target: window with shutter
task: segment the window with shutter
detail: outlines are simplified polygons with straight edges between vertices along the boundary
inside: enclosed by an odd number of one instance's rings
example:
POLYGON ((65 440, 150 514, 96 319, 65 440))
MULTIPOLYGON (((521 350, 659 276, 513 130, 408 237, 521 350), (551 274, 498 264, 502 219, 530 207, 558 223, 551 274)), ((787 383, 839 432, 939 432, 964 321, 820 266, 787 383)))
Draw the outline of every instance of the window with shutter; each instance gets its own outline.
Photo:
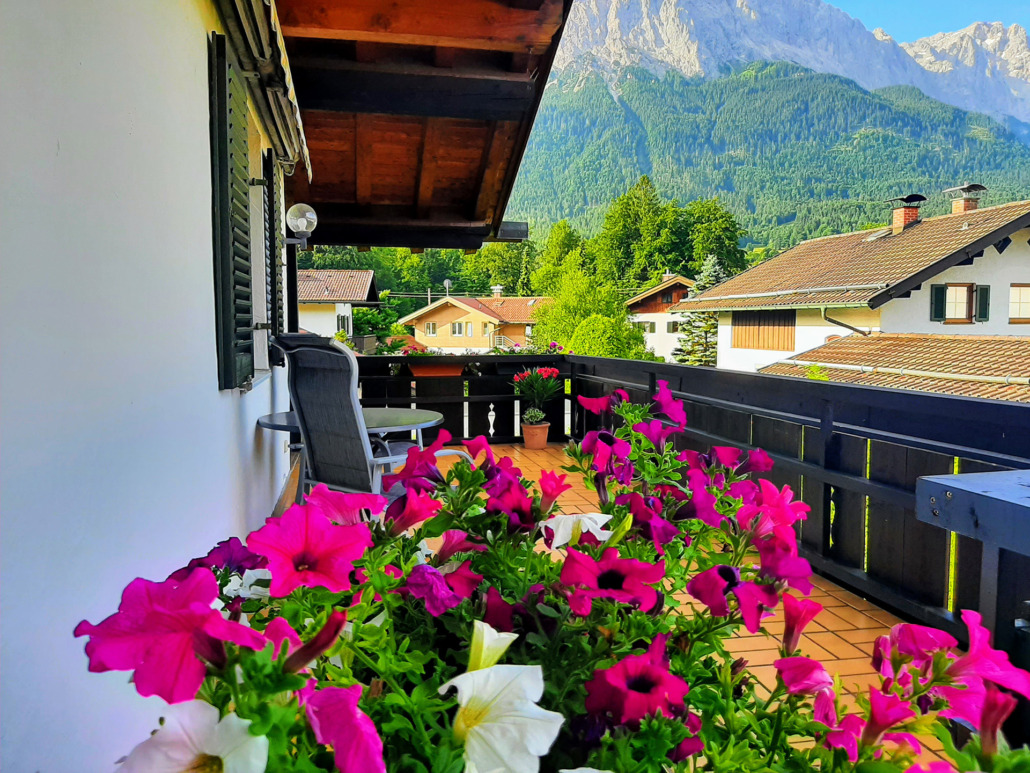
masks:
MULTIPOLYGON (((283 254, 284 238, 282 208, 282 173, 275 161, 273 151, 267 150, 263 160, 263 178, 265 182, 265 194, 263 198, 265 226, 265 258, 267 319, 269 323, 269 336, 277 336, 285 331, 284 289, 283 284, 283 254)), ((285 365, 281 350, 269 345, 269 365, 285 365)))
POLYGON ((990 308, 990 286, 980 285, 975 288, 975 321, 988 321, 990 308))
POLYGON ((211 148, 212 170, 215 299, 219 389, 230 389, 250 385, 254 371, 252 264, 250 236, 249 159, 247 92, 242 75, 232 58, 225 37, 214 33, 210 41, 211 59, 211 148))

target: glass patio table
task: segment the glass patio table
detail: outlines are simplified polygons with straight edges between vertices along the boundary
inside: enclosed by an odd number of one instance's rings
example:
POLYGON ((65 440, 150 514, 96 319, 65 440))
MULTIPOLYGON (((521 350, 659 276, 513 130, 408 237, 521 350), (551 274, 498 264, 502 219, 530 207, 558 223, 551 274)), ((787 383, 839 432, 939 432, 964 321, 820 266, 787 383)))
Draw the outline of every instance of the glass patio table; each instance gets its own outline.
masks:
MULTIPOLYGON (((444 420, 444 415, 436 411, 420 409, 392 408, 362 408, 363 417, 368 433, 380 436, 389 433, 415 431, 419 446, 422 447, 422 430, 442 424, 444 420)), ((299 433, 300 429, 294 410, 269 414, 261 417, 257 421, 258 426, 266 429, 299 433)))

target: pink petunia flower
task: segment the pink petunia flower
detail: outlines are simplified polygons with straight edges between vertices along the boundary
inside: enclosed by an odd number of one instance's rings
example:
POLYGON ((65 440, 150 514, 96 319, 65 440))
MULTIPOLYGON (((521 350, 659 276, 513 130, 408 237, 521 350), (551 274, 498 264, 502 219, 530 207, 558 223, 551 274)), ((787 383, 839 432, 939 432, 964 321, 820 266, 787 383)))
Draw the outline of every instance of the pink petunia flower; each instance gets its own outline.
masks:
POLYGON ((453 556, 459 553, 487 550, 487 545, 470 542, 467 532, 456 529, 446 530, 441 536, 443 540, 434 557, 435 562, 441 564, 445 563, 453 556))
POLYGON ((726 519, 715 509, 719 498, 709 490, 712 482, 707 473, 699 469, 689 469, 686 474, 687 482, 691 497, 678 507, 675 514, 675 519, 697 518, 706 524, 714 528, 719 528, 726 519))
POLYGON ((876 687, 870 686, 869 691, 870 715, 862 732, 861 743, 865 746, 873 746, 877 744, 885 732, 896 725, 917 716, 909 702, 892 693, 885 693, 876 687))
POLYGON ((307 642, 298 647, 289 654, 284 664, 283 669, 285 673, 298 673, 318 657, 330 649, 337 641, 346 623, 346 613, 338 611, 333 611, 321 629, 307 642))
POLYGON ((774 665, 788 692, 795 695, 815 695, 825 690, 832 690, 833 680, 820 662, 800 655, 776 660, 774 665))
POLYGON ((447 611, 459 605, 463 599, 448 584, 443 574, 437 569, 426 564, 415 565, 407 579, 406 588, 413 597, 423 600, 427 610, 433 617, 437 617, 447 611))
POLYGON ((958 773, 957 769, 949 762, 941 760, 920 764, 916 764, 908 768, 907 773, 958 773))
POLYGON ((565 482, 568 476, 564 474, 559 475, 555 472, 546 470, 542 472, 539 482, 539 486, 541 491, 541 510, 545 513, 549 512, 559 497, 566 491, 571 490, 572 486, 565 482))
POLYGON ((441 571, 448 586, 461 599, 470 598, 483 581, 485 575, 477 574, 471 570, 471 560, 467 560, 450 571, 441 571))
POLYGON ((391 535, 398 536, 434 517, 443 508, 443 503, 435 499, 427 492, 414 489, 409 489, 406 493, 393 502, 385 512, 384 521, 387 525, 391 535))
POLYGON ((811 579, 812 571, 808 561, 798 556, 796 540, 792 535, 788 538, 774 533, 770 538, 753 542, 760 555, 760 567, 762 575, 784 583, 806 595, 810 594, 812 589, 811 579))
POLYGON ((646 612, 658 606, 659 594, 651 585, 661 582, 665 574, 664 560, 653 565, 639 560, 618 558, 618 549, 612 548, 606 549, 598 561, 585 554, 570 548, 562 568, 560 579, 564 585, 581 589, 574 594, 577 604, 573 611, 582 616, 590 612, 592 598, 607 598, 636 606, 646 612))
POLYGON ((533 501, 521 484, 516 481, 501 492, 488 498, 485 510, 490 513, 508 515, 509 531, 529 531, 535 527, 536 523, 533 511, 533 501))
POLYGON ((1004 723, 1016 708, 1018 701, 1015 697, 998 689, 992 683, 988 683, 979 725, 983 755, 990 757, 997 753, 999 731, 1004 723))
POLYGON ((896 625, 891 629, 889 640, 891 648, 895 649, 902 655, 912 658, 914 663, 919 667, 932 662, 934 653, 943 650, 958 646, 957 639, 943 631, 930 627, 906 623, 896 625))
POLYGON ((195 568, 208 568, 216 571, 225 570, 242 575, 247 569, 261 569, 267 567, 267 560, 247 549, 238 537, 232 537, 218 543, 206 556, 192 559, 186 566, 172 573, 168 579, 180 582, 186 578, 195 568))
POLYGON ((349 590, 353 565, 373 543, 367 524, 362 523, 346 526, 333 524, 325 514, 311 505, 294 505, 279 518, 269 518, 265 526, 249 535, 247 541, 253 551, 268 558, 268 567, 272 575, 270 592, 273 597, 287 596, 298 587, 325 587, 334 593, 349 590))
POLYGON ((779 600, 777 592, 773 586, 741 581, 739 568, 726 565, 720 565, 701 572, 691 579, 687 586, 687 591, 707 606, 714 617, 728 617, 730 612, 726 595, 732 592, 737 599, 739 610, 749 632, 755 633, 761 628, 761 618, 767 614, 766 610, 775 607, 779 600))
POLYGON ((266 639, 273 643, 273 657, 278 658, 281 652, 284 645, 288 654, 301 647, 303 643, 299 635, 284 617, 277 617, 268 623, 263 632, 266 639))
POLYGON ((444 479, 438 469, 436 455, 453 437, 447 430, 441 429, 436 439, 431 445, 424 448, 415 447, 408 449, 406 463, 399 472, 383 476, 382 483, 382 490, 388 492, 399 483, 403 484, 406 489, 416 488, 423 491, 433 490, 438 483, 442 483, 444 479))
POLYGON ((515 605, 506 601, 494 586, 490 584, 485 595, 485 608, 484 621, 497 631, 510 632, 514 630, 514 619, 515 605))
POLYGON ((657 404, 659 411, 664 414, 680 429, 684 429, 687 424, 687 419, 685 409, 681 401, 673 397, 667 381, 663 380, 657 381, 658 391, 653 399, 657 404))
MULTIPOLYGON (((662 503, 657 497, 645 497, 638 492, 630 492, 616 497, 614 502, 618 505, 628 506, 634 520, 634 524, 640 529, 643 536, 652 541, 659 555, 664 555, 664 546, 682 535, 678 527, 661 517, 662 503)), ((690 537, 684 537, 685 543, 690 545, 690 537)))
POLYGON ((633 425, 633 430, 649 440, 656 450, 663 451, 669 437, 679 431, 678 427, 666 425, 662 420, 654 419, 648 422, 640 422, 633 425))
POLYGON ((74 636, 90 636, 85 648, 91 672, 134 671, 133 682, 141 696, 158 695, 170 704, 193 700, 203 682, 207 668, 201 657, 220 667, 225 658, 223 641, 260 651, 266 640, 260 633, 240 624, 227 620, 210 605, 218 598, 219 585, 210 569, 196 568, 183 581, 167 580, 159 583, 137 578, 124 589, 117 613, 94 625, 84 620, 75 627, 74 636))
POLYGON ((668 755, 672 762, 682 762, 693 756, 702 752, 704 748, 703 742, 699 735, 702 725, 701 717, 692 712, 688 712, 685 724, 690 735, 685 739, 674 749, 668 755))
POLYGON ((592 678, 586 685, 587 695, 585 703, 588 712, 609 717, 617 724, 636 725, 646 717, 655 715, 674 716, 683 710, 684 698, 689 690, 688 684, 681 678, 670 673, 664 654, 668 635, 660 635, 654 639, 646 654, 628 656, 609 668, 596 670, 592 678))
POLYGON ((736 475, 744 475, 756 472, 767 472, 773 469, 774 464, 772 460, 766 452, 758 447, 749 451, 745 459, 739 463, 734 471, 736 475))
POLYGON ((620 388, 615 390, 611 395, 601 397, 593 398, 582 396, 577 396, 578 403, 586 410, 597 415, 604 415, 612 412, 614 408, 624 402, 628 402, 629 396, 625 390, 620 388))
POLYGON ((989 681, 1030 698, 1030 673, 1012 665, 1007 654, 990 646, 990 633, 982 624, 982 618, 979 613, 969 610, 962 610, 961 616, 969 631, 969 648, 967 654, 957 659, 948 669, 948 675, 963 683, 970 677, 989 681))
POLYGON ((463 442, 473 459, 476 459, 480 454, 484 454, 484 462, 492 464, 496 461, 486 436, 481 435, 469 440, 463 442))
POLYGON ((784 611, 784 631, 782 643, 782 650, 787 654, 793 654, 798 648, 801 635, 804 629, 823 609, 822 605, 814 601, 806 599, 799 600, 789 593, 784 593, 782 598, 784 611))
POLYGON ((380 515, 388 504, 388 499, 381 495, 361 493, 343 493, 330 490, 325 484, 318 484, 305 497, 306 503, 313 505, 327 515, 333 522, 344 525, 351 525, 365 521, 364 512, 368 512, 372 516, 380 515))
POLYGON ((865 725, 864 719, 855 714, 848 714, 826 735, 825 744, 828 748, 837 748, 844 749, 850 761, 854 763, 858 761, 858 742, 865 725))
POLYGON ((357 707, 362 693, 361 685, 356 684, 348 687, 327 687, 317 690, 307 698, 305 705, 306 714, 318 743, 332 747, 336 766, 340 773, 386 773, 382 740, 371 718, 357 707))

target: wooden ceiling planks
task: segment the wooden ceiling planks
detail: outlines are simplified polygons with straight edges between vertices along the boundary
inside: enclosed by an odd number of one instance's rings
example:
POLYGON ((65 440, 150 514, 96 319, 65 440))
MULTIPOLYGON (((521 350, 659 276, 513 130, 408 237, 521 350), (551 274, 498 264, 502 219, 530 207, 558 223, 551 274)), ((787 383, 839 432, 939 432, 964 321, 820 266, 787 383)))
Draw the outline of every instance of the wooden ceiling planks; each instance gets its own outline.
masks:
POLYGON ((288 201, 305 201, 315 207, 321 221, 312 241, 329 243, 473 247, 501 233, 501 220, 571 0, 278 0, 277 5, 300 103, 311 159, 311 182, 296 173, 288 190, 288 201))

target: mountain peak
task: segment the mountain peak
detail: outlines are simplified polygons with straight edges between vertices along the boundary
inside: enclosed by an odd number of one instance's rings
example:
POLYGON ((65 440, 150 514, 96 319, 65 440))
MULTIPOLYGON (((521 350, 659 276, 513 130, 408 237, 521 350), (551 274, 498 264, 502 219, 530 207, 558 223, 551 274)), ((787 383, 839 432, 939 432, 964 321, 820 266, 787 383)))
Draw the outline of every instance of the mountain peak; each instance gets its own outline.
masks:
POLYGON ((715 77, 754 61, 788 61, 820 72, 844 76, 869 90, 894 85, 911 85, 940 100, 968 110, 1030 121, 1030 50, 1025 29, 1017 24, 1006 27, 999 22, 978 22, 958 32, 940 34, 902 45, 880 28, 870 32, 860 21, 822 0, 576 0, 555 61, 556 70, 596 70, 612 82, 625 67, 640 66, 660 75, 672 69, 688 77, 715 77))

